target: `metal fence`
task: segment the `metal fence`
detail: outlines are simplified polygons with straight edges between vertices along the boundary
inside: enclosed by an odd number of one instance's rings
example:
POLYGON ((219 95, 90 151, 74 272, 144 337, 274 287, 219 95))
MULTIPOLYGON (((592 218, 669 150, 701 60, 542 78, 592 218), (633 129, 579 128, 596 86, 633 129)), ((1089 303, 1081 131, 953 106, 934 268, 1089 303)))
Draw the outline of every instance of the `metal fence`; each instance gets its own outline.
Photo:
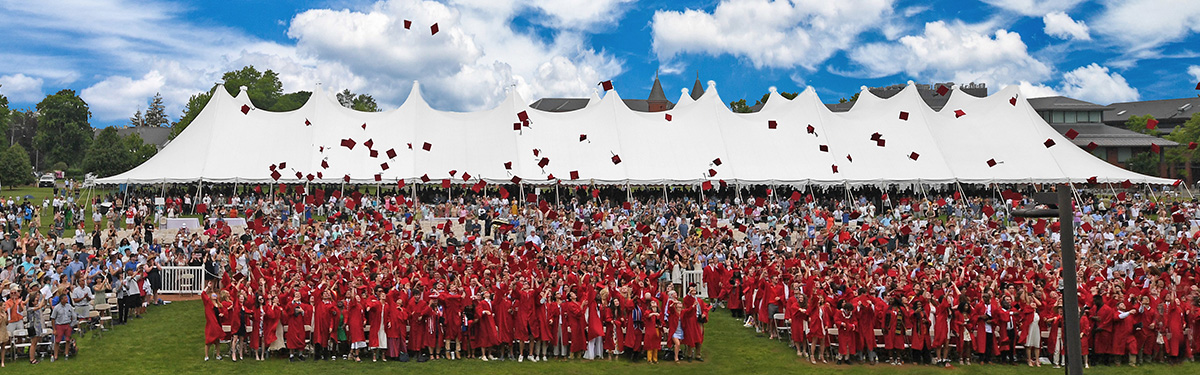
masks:
POLYGON ((162 277, 162 289, 158 292, 168 294, 198 294, 203 291, 205 282, 205 272, 203 267, 177 266, 164 266, 160 268, 160 274, 162 277))

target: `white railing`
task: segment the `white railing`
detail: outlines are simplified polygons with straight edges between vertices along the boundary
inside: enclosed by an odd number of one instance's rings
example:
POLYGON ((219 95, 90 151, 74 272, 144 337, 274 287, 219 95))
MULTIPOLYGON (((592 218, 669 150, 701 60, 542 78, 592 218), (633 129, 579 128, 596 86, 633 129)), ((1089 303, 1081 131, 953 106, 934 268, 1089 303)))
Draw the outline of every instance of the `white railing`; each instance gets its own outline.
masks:
POLYGON ((693 284, 697 287, 697 295, 702 298, 708 298, 707 289, 706 285, 703 281, 703 270, 684 270, 682 279, 684 288, 693 284))
POLYGON ((168 294, 198 294, 203 291, 205 282, 205 272, 203 267, 179 266, 163 266, 159 268, 162 279, 162 289, 158 292, 168 294))

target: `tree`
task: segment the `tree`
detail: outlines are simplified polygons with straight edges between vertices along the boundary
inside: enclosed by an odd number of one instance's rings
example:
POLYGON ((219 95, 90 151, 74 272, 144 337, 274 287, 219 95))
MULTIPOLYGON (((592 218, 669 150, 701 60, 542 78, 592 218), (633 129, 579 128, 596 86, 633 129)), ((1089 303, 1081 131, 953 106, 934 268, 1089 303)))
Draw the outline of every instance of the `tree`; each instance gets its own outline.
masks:
POLYGON ((128 169, 129 152, 125 141, 119 135, 116 129, 112 127, 108 127, 99 132, 89 148, 83 163, 84 171, 91 172, 104 177, 116 175, 128 169))
POLYGON ((227 72, 222 76, 226 90, 232 95, 236 96, 239 92, 241 86, 246 86, 249 99, 258 108, 272 108, 282 94, 282 85, 278 78, 278 74, 270 70, 260 72, 252 66, 247 66, 235 71, 227 72))
POLYGON ((1200 158, 1196 150, 1189 150, 1188 144, 1194 142, 1200 143, 1200 113, 1194 113, 1191 118, 1182 125, 1177 127, 1168 135, 1165 138, 1183 145, 1183 147, 1171 147, 1167 152, 1167 159, 1174 163, 1183 162, 1185 166, 1184 173, 1186 177, 1185 181, 1190 184, 1195 181, 1192 175, 1192 163, 1200 158))
POLYGON ((844 98, 839 99, 839 103, 853 102, 857 100, 859 96, 860 93, 855 93, 848 99, 844 98))
POLYGON ((176 122, 172 124, 172 130, 169 138, 173 139, 181 133, 195 118, 208 103, 212 96, 212 89, 211 91, 196 94, 191 96, 180 117, 176 122))
POLYGON ((751 113, 752 109, 746 103, 746 99, 741 99, 737 101, 730 102, 730 108, 732 112, 737 113, 751 113))
MULTIPOLYGON (((730 103, 730 110, 736 113, 749 113, 753 112, 753 107, 765 104, 770 97, 770 93, 767 93, 757 100, 753 106, 747 104, 746 99, 741 99, 730 103)), ((786 99, 791 100, 798 96, 799 92, 794 92, 790 93, 786 92, 779 92, 779 95, 786 99)))
POLYGON ((6 140, 5 144, 19 144, 26 150, 33 149, 33 140, 36 134, 38 126, 38 114, 34 111, 28 110, 17 110, 11 111, 8 127, 8 132, 5 134, 6 140))
POLYGON ((170 122, 165 113, 165 108, 162 97, 160 93, 156 93, 152 99, 144 117, 143 126, 159 127, 169 125, 170 122))
POLYGON ((131 133, 123 139, 128 154, 126 168, 120 172, 126 171, 143 163, 153 157, 157 152, 157 147, 152 144, 146 144, 143 139, 136 133, 131 133))
POLYGON ((276 102, 275 105, 268 109, 268 110, 276 112, 284 112, 296 110, 303 106, 309 99, 312 93, 308 91, 300 91, 282 95, 276 102))
POLYGON ((38 127, 33 146, 41 153, 40 158, 48 163, 65 162, 70 166, 82 160, 83 155, 78 151, 88 149, 93 133, 92 129, 89 123, 90 113, 87 103, 80 98, 74 90, 64 89, 53 95, 49 95, 36 105, 39 116, 38 127))
POLYGON ((1157 129, 1149 129, 1147 126, 1149 120, 1155 118, 1148 114, 1147 115, 1139 116, 1134 115, 1129 117, 1129 119, 1125 122, 1125 126, 1132 131, 1157 137, 1161 134, 1157 129))
POLYGON ((6 146, 9 142, 9 137, 8 137, 10 129, 9 125, 9 121, 12 116, 9 107, 9 101, 4 95, 0 94, 0 145, 6 146))
POLYGON ((1158 175, 1159 155, 1151 152, 1143 152, 1133 155, 1126 163, 1127 169, 1139 173, 1153 176, 1158 175))
POLYGON ((135 113, 129 120, 129 127, 137 127, 145 125, 145 120, 143 117, 142 113, 139 108, 135 113))
POLYGON ((344 89, 343 91, 337 94, 337 99, 342 106, 356 110, 366 112, 379 112, 380 110, 375 100, 369 94, 354 94, 348 89, 344 89))
POLYGON ((13 187, 32 183, 34 179, 29 157, 24 148, 17 144, 13 144, 6 150, 0 153, 0 179, 4 186, 13 187))

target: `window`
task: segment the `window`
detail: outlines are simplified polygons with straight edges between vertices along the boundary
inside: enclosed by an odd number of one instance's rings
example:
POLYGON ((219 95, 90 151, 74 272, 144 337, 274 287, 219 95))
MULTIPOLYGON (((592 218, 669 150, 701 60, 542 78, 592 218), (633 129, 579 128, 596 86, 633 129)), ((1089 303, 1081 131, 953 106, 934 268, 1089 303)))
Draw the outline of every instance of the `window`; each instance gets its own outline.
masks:
POLYGON ((1092 151, 1091 153, 1096 157, 1103 160, 1107 160, 1107 148, 1102 147, 1098 147, 1098 148, 1092 151))
POLYGON ((1064 123, 1063 112, 1055 111, 1053 111, 1052 113, 1051 111, 1052 119, 1051 123, 1064 123))
POLYGON ((1077 117, 1076 115, 1077 113, 1073 111, 1067 111, 1065 112, 1064 113, 1064 118, 1063 122, 1068 123, 1073 123, 1077 122, 1077 117))
POLYGON ((1089 122, 1096 123, 1098 123, 1102 121, 1102 112, 1098 111, 1090 111, 1089 114, 1089 122))
POLYGON ((1132 154, 1131 148, 1127 147, 1118 148, 1118 162, 1123 163, 1127 162, 1131 158, 1132 154))

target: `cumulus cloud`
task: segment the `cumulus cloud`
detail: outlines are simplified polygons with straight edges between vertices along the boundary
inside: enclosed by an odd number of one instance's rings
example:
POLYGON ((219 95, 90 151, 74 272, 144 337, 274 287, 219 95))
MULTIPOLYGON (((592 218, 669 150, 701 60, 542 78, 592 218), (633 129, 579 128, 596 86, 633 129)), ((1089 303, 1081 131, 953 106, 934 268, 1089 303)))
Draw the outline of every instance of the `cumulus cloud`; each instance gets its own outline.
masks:
POLYGON ((530 5, 551 17, 541 22, 557 29, 582 30, 594 30, 602 26, 613 24, 629 9, 628 4, 637 0, 533 0, 530 5))
POLYGON ((1044 25, 1044 32, 1048 35, 1061 39, 1091 40, 1088 28, 1084 21, 1076 21, 1064 12, 1054 12, 1045 15, 1043 18, 1044 25))
POLYGON ((1034 98, 1058 96, 1062 95, 1058 90, 1043 84, 1036 84, 1025 81, 1021 81, 1017 84, 1021 93, 1028 98, 1034 98))
POLYGON ((1187 72, 1188 70, 1188 74, 1192 75, 1194 80, 1196 81, 1200 81, 1200 65, 1193 65, 1188 67, 1187 72))
POLYGON ((980 0, 992 6, 1028 16, 1036 16, 1054 12, 1062 12, 1071 9, 1078 4, 1086 0, 980 0))
POLYGON ((1066 96, 1099 104, 1108 104, 1116 102, 1138 101, 1140 95, 1137 89, 1130 86, 1126 80, 1119 74, 1114 72, 1110 73, 1108 68, 1094 63, 1068 72, 1063 75, 1062 85, 1059 90, 1066 96))
POLYGON ((1091 23, 1105 25, 1096 32, 1119 43, 1118 47, 1122 50, 1126 50, 1135 52, 1157 48, 1169 43, 1180 41, 1191 33, 1200 32, 1200 1, 1127 0, 1112 0, 1106 2, 1104 10, 1091 23))
POLYGON ((862 67, 866 75, 879 77, 902 73, 918 79, 930 81, 979 82, 996 85, 1013 84, 1021 81, 1040 82, 1050 76, 1052 69, 1029 54, 1027 47, 1018 33, 1000 29, 988 34, 986 25, 969 25, 958 22, 950 24, 942 21, 926 23, 922 34, 901 37, 897 42, 873 43, 858 47, 849 52, 850 59, 862 67))
POLYGON ((660 61, 669 61, 681 54, 731 55, 746 59, 757 67, 802 67, 812 70, 838 52, 853 46, 862 33, 881 27, 893 10, 893 0, 858 0, 836 1, 814 0, 778 1, 756 0, 726 0, 720 2, 712 12, 692 9, 681 11, 656 11, 652 20, 653 49, 660 61))
POLYGON ((4 95, 12 102, 37 102, 44 98, 43 85, 44 79, 27 76, 22 74, 0 76, 0 95, 4 95))

